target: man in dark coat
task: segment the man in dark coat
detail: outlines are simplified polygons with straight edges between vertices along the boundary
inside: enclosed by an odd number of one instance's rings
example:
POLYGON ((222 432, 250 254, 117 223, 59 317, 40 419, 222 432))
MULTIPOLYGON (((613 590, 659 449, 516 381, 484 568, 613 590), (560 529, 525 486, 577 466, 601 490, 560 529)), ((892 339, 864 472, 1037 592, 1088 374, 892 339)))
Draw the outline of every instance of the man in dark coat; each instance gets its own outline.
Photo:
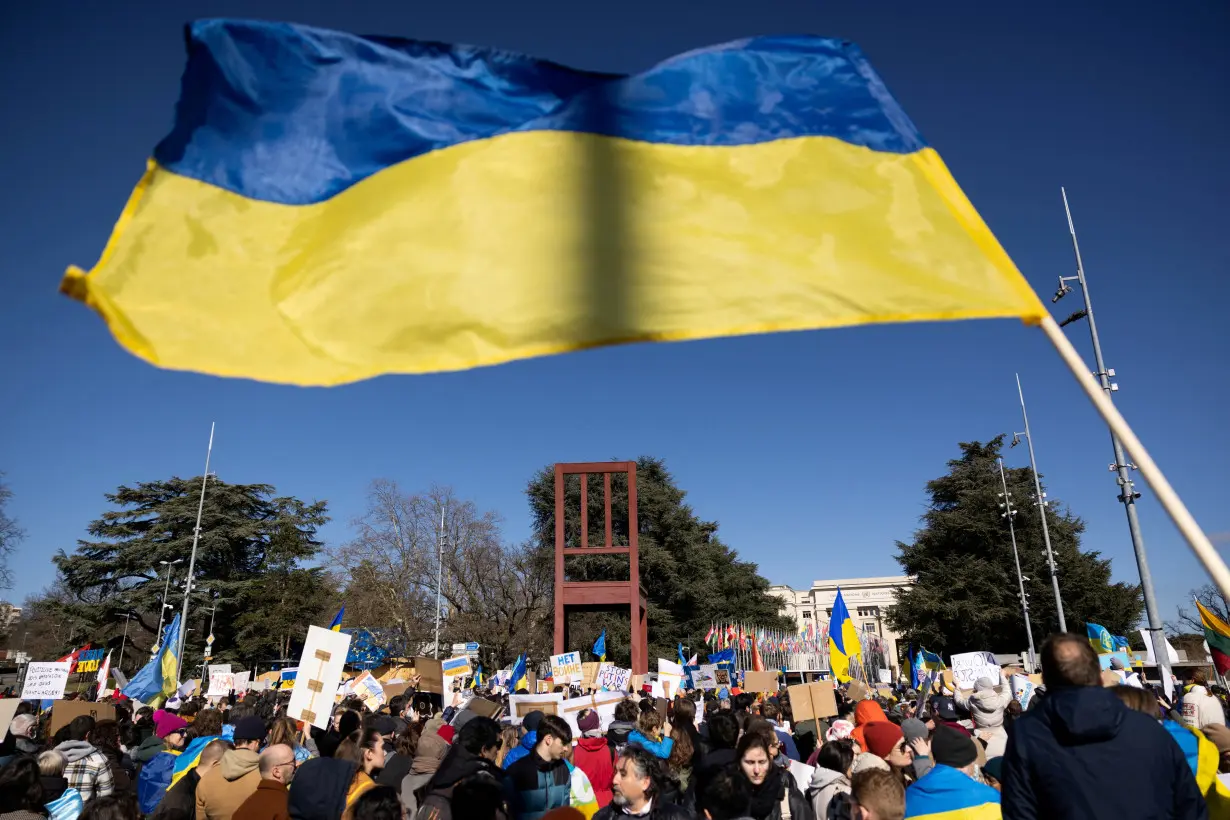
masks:
POLYGON ((290 820, 288 805, 289 797, 288 788, 295 775, 296 767, 294 750, 287 744, 274 744, 265 748, 260 754, 259 767, 260 781, 255 792, 242 803, 232 816, 232 820, 290 820))
POLYGON ((450 749, 427 786, 418 814, 418 820, 453 820, 452 797, 457 785, 475 778, 488 779, 496 787, 501 786, 502 772, 494 763, 501 744, 501 730, 499 724, 490 718, 479 716, 468 720, 458 733, 450 749))
POLYGON ((1005 820, 1116 820, 1132 817, 1167 817, 1176 820, 1205 820, 1208 811, 1183 752, 1157 720, 1127 707, 1108 689, 1102 687, 1098 659, 1086 637, 1068 634, 1049 637, 1042 649, 1043 682, 1048 694, 1039 707, 1028 711, 1013 724, 1003 764, 1002 813, 1005 820))
POLYGON ((212 770, 219 762, 226 751, 232 748, 231 742, 219 739, 211 742, 202 749, 197 766, 192 768, 173 786, 168 790, 157 804, 153 813, 149 816, 149 820, 195 820, 195 797, 197 785, 203 775, 212 770))

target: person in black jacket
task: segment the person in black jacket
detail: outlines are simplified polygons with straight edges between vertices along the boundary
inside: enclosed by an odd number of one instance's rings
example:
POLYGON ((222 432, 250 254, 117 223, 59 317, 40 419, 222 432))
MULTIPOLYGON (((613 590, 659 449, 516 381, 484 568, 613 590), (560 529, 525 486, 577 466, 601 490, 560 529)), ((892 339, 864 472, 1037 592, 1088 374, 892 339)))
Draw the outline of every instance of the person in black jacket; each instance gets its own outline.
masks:
POLYGON ((660 760, 651 753, 636 745, 629 745, 620 753, 613 782, 614 797, 611 803, 597 812, 592 820, 618 820, 625 817, 634 817, 640 820, 686 820, 693 815, 687 809, 662 800, 662 789, 664 778, 660 760))
POLYGON ((1086 637, 1064 633, 1048 638, 1041 651, 1042 673, 1047 695, 1039 707, 1023 714, 1013 725, 1003 762, 1002 813, 1005 820, 1121 820, 1134 817, 1165 817, 1177 820, 1205 820, 1208 811, 1189 765, 1180 748, 1156 719, 1127 708, 1110 690, 1102 687, 1098 659, 1086 637))
POLYGON ((496 788, 501 786, 502 771, 493 763, 501 745, 501 730, 499 724, 489 717, 473 717, 462 727, 450 749, 426 788, 418 815, 419 820, 450 820, 455 816, 452 807, 452 796, 460 783, 473 779, 488 779, 496 788))
POLYGON ((707 714, 705 724, 708 729, 710 751, 702 757, 699 765, 695 767, 691 778, 694 783, 693 790, 696 795, 703 794, 707 789, 708 782, 718 773, 735 765, 737 758, 735 747, 739 738, 739 726, 736 718, 730 710, 723 710, 707 714))

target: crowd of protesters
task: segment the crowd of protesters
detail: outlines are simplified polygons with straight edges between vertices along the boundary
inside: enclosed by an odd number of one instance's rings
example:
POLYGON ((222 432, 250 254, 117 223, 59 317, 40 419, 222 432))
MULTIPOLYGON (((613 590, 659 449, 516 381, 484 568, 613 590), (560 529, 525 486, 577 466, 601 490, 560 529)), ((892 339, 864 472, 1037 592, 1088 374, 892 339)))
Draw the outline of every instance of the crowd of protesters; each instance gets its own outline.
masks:
MULTIPOLYGON (((788 693, 693 692, 668 701, 634 694, 617 703, 608 721, 595 709, 581 710, 572 724, 553 714, 529 712, 516 725, 481 715, 457 694, 446 709, 441 696, 410 690, 372 713, 353 697, 338 705, 327 731, 297 723, 285 714, 288 693, 264 692, 212 701, 171 699, 163 709, 137 708, 121 699, 114 703, 115 720, 78 716, 48 737, 37 703, 21 703, 0 748, 0 820, 404 820, 613 820, 629 816, 646 820, 881 820, 965 818, 1178 818, 1230 817, 1230 792, 1221 781, 1221 769, 1230 770, 1230 740, 1223 694, 1199 678, 1174 705, 1143 686, 1104 687, 1097 657, 1084 637, 1052 636, 1041 654, 1043 682, 1025 709, 1001 686, 980 679, 971 693, 896 691, 894 696, 850 700, 839 690, 835 717, 795 721, 788 693)), ((507 706, 506 697, 484 692, 486 705, 507 706)))

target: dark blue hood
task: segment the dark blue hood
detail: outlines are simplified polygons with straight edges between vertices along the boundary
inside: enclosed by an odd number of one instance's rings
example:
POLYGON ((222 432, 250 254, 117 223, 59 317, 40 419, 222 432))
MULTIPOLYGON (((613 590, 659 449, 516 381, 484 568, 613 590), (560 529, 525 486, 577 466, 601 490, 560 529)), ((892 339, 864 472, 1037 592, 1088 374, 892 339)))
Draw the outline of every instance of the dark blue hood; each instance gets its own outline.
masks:
POLYGON ((1117 737, 1125 719, 1127 708, 1109 689, 1098 686, 1064 687, 1048 691, 1041 705, 1041 712, 1057 741, 1062 745, 1077 745, 1107 741, 1117 737))

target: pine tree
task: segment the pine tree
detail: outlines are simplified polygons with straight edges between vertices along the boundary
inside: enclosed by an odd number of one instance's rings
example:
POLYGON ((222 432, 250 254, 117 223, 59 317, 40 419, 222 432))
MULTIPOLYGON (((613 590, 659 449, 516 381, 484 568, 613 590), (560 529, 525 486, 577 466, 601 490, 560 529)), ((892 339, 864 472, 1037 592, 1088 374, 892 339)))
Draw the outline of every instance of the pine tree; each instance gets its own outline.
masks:
MULTIPOLYGON (((996 460, 1002 451, 1003 435, 988 442, 960 443, 961 457, 949 462, 949 473, 926 484, 930 503, 912 543, 897 542, 897 560, 905 573, 918 578, 916 583, 898 593, 897 603, 887 611, 888 624, 908 640, 947 654, 969 651, 1018 652, 1027 646, 1017 578, 1007 523, 1000 507, 1002 490, 996 460)), ((1138 622, 1144 606, 1138 585, 1111 582, 1110 562, 1095 551, 1082 551, 1079 544, 1085 524, 1048 494, 1047 517, 1068 630, 1082 635, 1086 620, 1103 625, 1114 634, 1128 635, 1138 622)), ((1022 573, 1029 579, 1026 584, 1035 643, 1059 629, 1031 468, 1005 468, 1008 490, 1017 513, 1014 520, 1022 573)))

